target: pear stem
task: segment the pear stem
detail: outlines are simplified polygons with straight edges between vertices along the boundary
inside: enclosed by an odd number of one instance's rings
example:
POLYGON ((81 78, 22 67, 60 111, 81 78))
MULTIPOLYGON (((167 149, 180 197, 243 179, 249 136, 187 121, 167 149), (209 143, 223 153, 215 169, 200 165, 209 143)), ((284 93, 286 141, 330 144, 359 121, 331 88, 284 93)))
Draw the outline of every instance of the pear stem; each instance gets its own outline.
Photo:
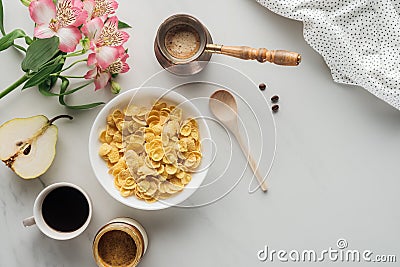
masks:
POLYGON ((52 124, 57 120, 61 118, 67 118, 71 120, 73 119, 73 117, 69 115, 59 115, 55 117, 50 120, 49 121, 50 126, 52 124))
POLYGON ((29 75, 27 74, 26 74, 23 76, 18 80, 3 91, 0 94, 0 99, 1 99, 9 93, 15 89, 27 80, 29 79, 29 75))

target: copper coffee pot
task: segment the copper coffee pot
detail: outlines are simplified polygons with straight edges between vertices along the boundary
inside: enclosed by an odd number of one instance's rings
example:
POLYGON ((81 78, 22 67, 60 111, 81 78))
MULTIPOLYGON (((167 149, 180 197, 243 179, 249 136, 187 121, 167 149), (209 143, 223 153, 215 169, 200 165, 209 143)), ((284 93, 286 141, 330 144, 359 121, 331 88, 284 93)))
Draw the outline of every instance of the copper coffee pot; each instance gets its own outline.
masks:
POLYGON ((258 49, 245 46, 227 46, 214 44, 209 31, 199 20, 192 16, 184 14, 178 14, 167 18, 159 27, 155 41, 154 46, 156 57, 162 67, 174 74, 181 75, 191 75, 200 72, 207 64, 210 60, 213 53, 222 54, 246 60, 256 60, 262 63, 269 62, 285 66, 296 66, 300 64, 301 60, 301 55, 297 53, 284 50, 270 50, 263 48, 258 49), (197 49, 193 54, 186 58, 173 56, 167 48, 166 41, 166 37, 171 30, 178 27, 186 27, 196 34, 198 41, 197 49))

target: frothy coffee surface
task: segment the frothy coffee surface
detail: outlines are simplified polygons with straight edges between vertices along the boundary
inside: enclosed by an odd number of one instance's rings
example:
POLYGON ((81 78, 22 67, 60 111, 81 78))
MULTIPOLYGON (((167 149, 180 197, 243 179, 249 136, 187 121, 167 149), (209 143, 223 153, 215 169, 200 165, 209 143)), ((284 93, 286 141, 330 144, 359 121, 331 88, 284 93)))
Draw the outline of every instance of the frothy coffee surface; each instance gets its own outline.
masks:
POLYGON ((165 42, 165 46, 169 54, 174 57, 178 59, 186 59, 191 57, 196 54, 200 47, 200 37, 198 33, 195 29, 188 25, 178 25, 173 27, 166 33, 165 42))
POLYGON ((117 230, 113 230, 104 234, 100 239, 98 245, 98 252, 100 257, 103 261, 109 265, 114 266, 126 266, 130 264, 135 260, 136 254, 136 245, 133 239, 130 235, 123 231, 117 230))

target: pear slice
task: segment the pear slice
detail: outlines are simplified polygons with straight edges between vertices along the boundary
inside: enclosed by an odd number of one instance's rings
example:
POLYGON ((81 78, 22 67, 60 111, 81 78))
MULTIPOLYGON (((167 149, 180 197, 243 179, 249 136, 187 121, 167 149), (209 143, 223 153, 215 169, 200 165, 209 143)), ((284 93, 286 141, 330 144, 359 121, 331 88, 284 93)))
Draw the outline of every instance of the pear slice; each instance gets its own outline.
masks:
POLYGON ((18 118, 9 121, 0 126, 0 159, 20 177, 26 179, 31 179, 36 178, 46 172, 53 162, 56 152, 56 147, 58 131, 57 126, 53 125, 54 121, 61 118, 65 118, 72 119, 72 117, 67 115, 61 115, 49 120, 46 116, 40 115, 28 118, 18 118))

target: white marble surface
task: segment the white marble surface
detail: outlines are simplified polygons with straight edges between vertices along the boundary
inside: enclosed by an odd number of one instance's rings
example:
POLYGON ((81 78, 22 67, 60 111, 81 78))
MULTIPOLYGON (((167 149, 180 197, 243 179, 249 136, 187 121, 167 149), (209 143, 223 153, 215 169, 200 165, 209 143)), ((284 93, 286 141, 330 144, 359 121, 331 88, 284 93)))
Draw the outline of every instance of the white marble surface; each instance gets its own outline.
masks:
MULTIPOLYGON (((141 222, 147 230, 150 238, 150 246, 140 266, 259 266, 272 265, 309 266, 309 263, 259 262, 256 252, 267 245, 272 249, 298 250, 307 249, 321 250, 333 247, 339 238, 346 238, 351 249, 371 249, 377 254, 397 254, 398 250, 400 212, 396 206, 400 199, 398 154, 400 150, 400 113, 360 88, 335 84, 323 60, 302 39, 302 24, 275 15, 251 0, 189 1, 134 1, 120 0, 119 16, 134 26, 128 47, 132 54, 132 71, 118 80, 125 89, 137 87, 161 68, 155 60, 152 47, 156 30, 163 19, 174 13, 191 13, 206 23, 217 43, 283 48, 301 52, 304 60, 300 68, 285 68, 215 56, 213 61, 232 66, 251 78, 255 83, 266 82, 270 87, 263 93, 266 98, 279 93, 281 109, 275 116, 277 128, 277 151, 275 163, 268 179, 270 192, 249 194, 247 188, 252 175, 248 168, 243 178, 233 190, 218 202, 198 208, 171 208, 163 211, 145 212, 123 206, 107 195, 98 183, 90 167, 87 149, 87 141, 91 125, 99 109, 83 112, 69 111, 58 105, 57 99, 43 97, 33 88, 21 93, 18 89, 0 101, 0 123, 12 118, 43 114, 50 116, 67 112, 75 117, 73 122, 59 121, 59 139, 56 158, 51 168, 41 179, 45 185, 60 181, 73 182, 85 189, 90 195, 95 206, 92 222, 82 236, 70 241, 55 241, 46 237, 35 227, 24 229, 21 221, 32 214, 33 201, 43 187, 40 180, 25 181, 16 176, 4 166, 0 166, 0 266, 95 266, 91 252, 91 245, 95 232, 107 221, 118 216, 129 216, 141 222)), ((217 148, 217 162, 210 172, 210 180, 222 170, 226 153, 232 152, 232 160, 227 173, 221 179, 223 186, 238 178, 245 166, 245 160, 240 154, 236 143, 232 143, 232 150, 224 132, 216 126, 212 126, 217 148)), ((0 53, 0 87, 4 88, 22 75, 19 65, 22 58, 18 52, 9 50, 0 53)), ((5 27, 8 31, 19 26, 32 33, 32 25, 26 9, 17 1, 3 0, 6 11, 5 27)), ((254 107, 259 117, 271 122, 267 107, 260 106, 263 98, 257 88, 241 88, 235 90, 249 103, 261 103, 254 107)), ((73 103, 97 100, 109 100, 113 96, 107 91, 89 92, 69 99, 73 103)), ((221 188, 217 187, 191 200, 193 204, 207 199, 221 188)), ((251 126, 252 116, 243 114, 244 124, 251 134, 257 134, 251 126)), ((274 145, 270 135, 263 139, 267 156, 274 145)), ((233 84, 243 84, 243 76, 237 75, 226 78, 233 84)), ((201 78, 211 80, 219 76, 210 69, 201 78)), ((167 84, 177 82, 176 77, 167 75, 160 80, 167 84)), ((261 140, 255 135, 251 142, 252 149, 259 147, 261 140)), ((266 123, 262 133, 271 131, 272 123, 266 123)), ((186 92, 189 97, 193 96, 195 88, 186 92)), ((207 95, 208 91, 200 91, 200 95, 207 95)), ((352 263, 358 267, 365 263, 352 263)), ((337 262, 338 266, 349 264, 337 262)))

